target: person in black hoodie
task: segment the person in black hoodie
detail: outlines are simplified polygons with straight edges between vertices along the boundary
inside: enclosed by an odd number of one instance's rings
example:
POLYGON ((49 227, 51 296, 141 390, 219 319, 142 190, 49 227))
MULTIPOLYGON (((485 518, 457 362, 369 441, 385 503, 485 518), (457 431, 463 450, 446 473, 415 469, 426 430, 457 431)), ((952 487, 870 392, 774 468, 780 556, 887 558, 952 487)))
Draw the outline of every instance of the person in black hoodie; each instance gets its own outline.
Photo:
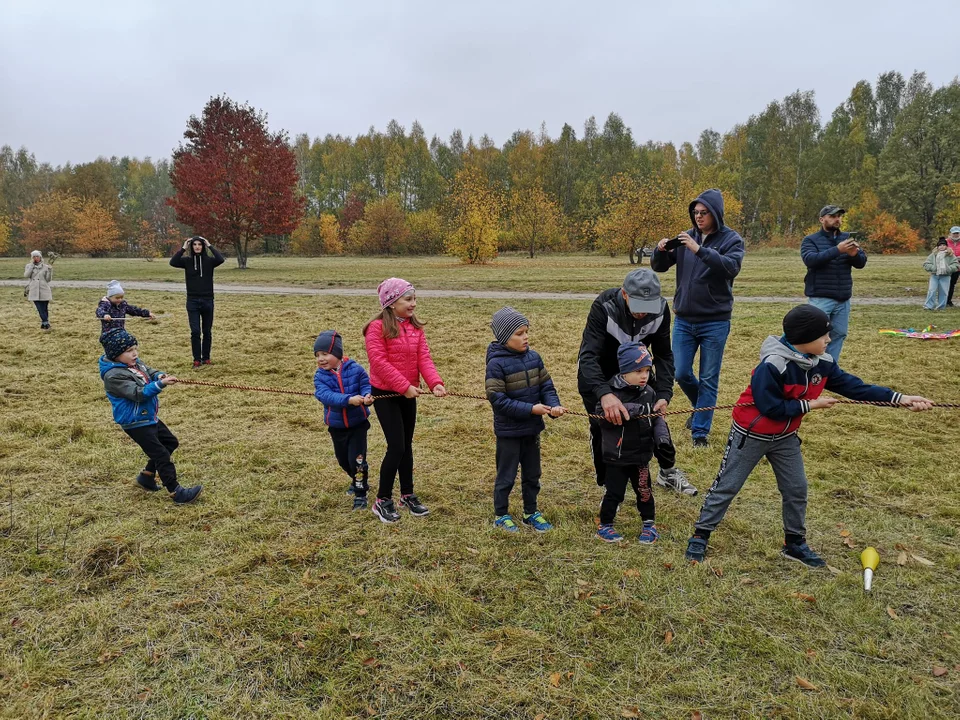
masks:
MULTIPOLYGON (((673 308, 675 316, 673 340, 677 382, 695 409, 714 406, 718 398, 719 378, 725 344, 729 334, 733 303, 733 281, 740 271, 744 253, 744 242, 739 234, 724 224, 724 203, 719 189, 709 189, 700 194, 688 207, 694 228, 675 237, 679 244, 671 249, 667 245, 675 242, 664 238, 659 242, 651 259, 651 267, 658 272, 664 272, 677 265, 677 277, 673 308), (700 353, 700 376, 694 374, 693 361, 698 349, 700 353)), ((707 447, 714 411, 702 411, 693 414, 686 425, 691 431, 694 447, 707 447)))
POLYGON ((199 368, 203 364, 211 364, 212 327, 214 314, 214 269, 225 261, 225 257, 201 236, 195 236, 184 242, 183 246, 170 260, 170 265, 184 269, 187 295, 186 304, 191 332, 191 340, 194 368, 199 368), (189 248, 189 257, 185 255, 189 248))

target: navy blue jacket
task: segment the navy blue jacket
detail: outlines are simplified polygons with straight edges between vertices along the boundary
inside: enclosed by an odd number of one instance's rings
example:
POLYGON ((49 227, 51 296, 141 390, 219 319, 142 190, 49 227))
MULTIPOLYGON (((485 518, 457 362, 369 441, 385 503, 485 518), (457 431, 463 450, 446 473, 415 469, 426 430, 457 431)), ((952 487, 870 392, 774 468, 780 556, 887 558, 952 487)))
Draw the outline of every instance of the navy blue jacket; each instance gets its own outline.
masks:
POLYGON ((324 423, 332 428, 352 428, 360 425, 366 420, 370 413, 368 406, 354 406, 349 404, 349 398, 356 395, 365 396, 371 392, 371 383, 366 371, 359 363, 344 357, 338 370, 317 369, 314 379, 316 397, 324 406, 324 423))
POLYGON ((852 257, 838 250, 836 245, 850 237, 849 233, 830 234, 822 230, 804 238, 801 245, 801 258, 808 269, 805 278, 805 296, 810 297, 823 297, 843 302, 851 298, 853 284, 851 267, 864 268, 868 258, 862 249, 852 257))
POLYGON ((690 218, 694 222, 693 209, 698 202, 704 204, 712 214, 716 225, 715 231, 702 238, 696 224, 688 233, 701 247, 696 254, 682 246, 670 251, 655 249, 651 261, 651 268, 657 272, 663 272, 677 264, 677 279, 673 305, 673 311, 676 316, 692 323, 730 320, 732 314, 733 300, 733 281, 740 271, 744 253, 744 242, 738 233, 724 225, 724 206, 722 196, 718 190, 708 189, 689 205, 690 218))
POLYGON ((516 352, 497 342, 491 342, 486 352, 486 395, 493 408, 495 435, 499 437, 522 437, 540 434, 545 427, 542 416, 532 414, 533 406, 540 403, 552 407, 561 405, 552 380, 539 355, 531 349, 521 352, 516 352))

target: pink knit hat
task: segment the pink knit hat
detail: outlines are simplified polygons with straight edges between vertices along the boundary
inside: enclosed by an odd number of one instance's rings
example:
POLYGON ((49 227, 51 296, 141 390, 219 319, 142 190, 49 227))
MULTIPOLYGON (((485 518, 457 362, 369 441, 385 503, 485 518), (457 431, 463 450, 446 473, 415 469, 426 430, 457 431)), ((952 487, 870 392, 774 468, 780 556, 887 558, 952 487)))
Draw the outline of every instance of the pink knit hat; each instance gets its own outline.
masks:
POLYGON ((413 285, 407 281, 396 277, 392 277, 385 280, 378 285, 378 292, 381 309, 384 309, 392 305, 397 300, 415 289, 413 285))

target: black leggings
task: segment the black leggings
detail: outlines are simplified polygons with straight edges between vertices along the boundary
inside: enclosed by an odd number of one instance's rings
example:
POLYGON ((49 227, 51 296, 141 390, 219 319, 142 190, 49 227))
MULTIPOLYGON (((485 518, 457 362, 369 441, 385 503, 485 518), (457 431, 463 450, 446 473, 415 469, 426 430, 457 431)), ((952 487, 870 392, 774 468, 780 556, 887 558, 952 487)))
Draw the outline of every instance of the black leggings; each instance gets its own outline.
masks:
POLYGON ((177 478, 177 472, 171 456, 179 445, 178 440, 162 421, 158 420, 156 424, 127 429, 125 431, 141 448, 148 458, 144 471, 149 474, 157 473, 164 487, 170 492, 175 491, 179 485, 177 478))
MULTIPOLYGON (((415 399, 399 397, 376 400, 375 407, 377 419, 383 430, 387 446, 386 453, 380 467, 380 477, 377 498, 388 499, 392 497, 395 478, 399 474, 401 495, 413 494, 413 456, 412 443, 416 421, 417 404, 415 399)), ((375 397, 393 392, 374 387, 371 393, 375 397)))
POLYGON ((644 521, 655 521, 655 503, 651 487, 649 467, 645 465, 622 466, 606 465, 605 492, 600 507, 600 524, 613 524, 619 505, 624 501, 626 486, 629 482, 637 497, 637 507, 644 521))

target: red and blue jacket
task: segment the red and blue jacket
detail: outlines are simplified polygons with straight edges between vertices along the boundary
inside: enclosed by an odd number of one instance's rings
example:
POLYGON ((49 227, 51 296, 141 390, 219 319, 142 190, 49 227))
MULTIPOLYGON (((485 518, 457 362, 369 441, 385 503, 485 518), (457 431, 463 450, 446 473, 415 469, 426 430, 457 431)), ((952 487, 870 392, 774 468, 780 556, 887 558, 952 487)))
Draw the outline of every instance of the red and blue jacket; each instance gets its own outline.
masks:
POLYGON ((797 432, 806 413, 810 411, 809 402, 817 398, 826 390, 851 399, 879 402, 899 402, 903 395, 885 387, 866 384, 857 377, 843 371, 830 355, 811 356, 798 352, 783 338, 771 336, 762 343, 760 364, 753 371, 750 384, 740 396, 737 403, 751 403, 750 407, 738 407, 733 410, 733 428, 752 438, 771 441, 797 432))
POLYGON ((331 428, 350 428, 359 426, 369 417, 370 411, 367 406, 353 406, 349 404, 349 398, 356 395, 365 396, 371 392, 370 379, 365 369, 358 363, 345 357, 337 370, 330 370, 318 368, 314 376, 315 396, 324 406, 324 423, 331 428))

